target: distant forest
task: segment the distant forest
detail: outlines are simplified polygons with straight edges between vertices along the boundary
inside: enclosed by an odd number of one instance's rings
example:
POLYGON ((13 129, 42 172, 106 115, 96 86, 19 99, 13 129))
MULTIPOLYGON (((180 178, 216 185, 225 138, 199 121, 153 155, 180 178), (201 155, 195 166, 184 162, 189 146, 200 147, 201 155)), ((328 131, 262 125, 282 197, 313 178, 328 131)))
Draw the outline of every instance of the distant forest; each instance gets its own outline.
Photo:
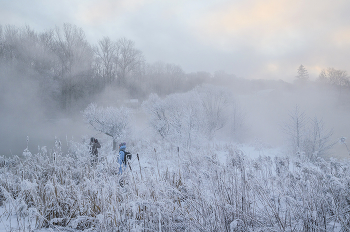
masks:
MULTIPOLYGON (((197 87, 203 86, 207 93, 201 94, 214 96, 218 87, 224 87, 229 94, 230 101, 234 102, 232 107, 226 107, 226 118, 231 124, 225 133, 222 129, 224 138, 234 137, 235 141, 250 141, 262 137, 266 143, 280 144, 284 133, 280 126, 288 121, 288 112, 293 115, 297 105, 303 114, 307 114, 308 121, 316 121, 308 118, 317 118, 316 122, 324 121, 328 128, 334 128, 334 141, 348 133, 346 120, 350 111, 350 79, 347 72, 330 67, 321 70, 318 78, 310 80, 306 66, 301 65, 295 68, 295 80, 291 83, 281 80, 246 79, 221 71, 211 73, 201 70, 197 72, 186 73, 179 65, 163 62, 149 63, 133 41, 126 38, 110 38, 101 36, 101 40, 94 44, 88 43, 83 29, 71 24, 65 24, 61 27, 57 27, 43 32, 37 32, 29 27, 0 26, 0 125, 3 132, 0 136, 1 154, 11 154, 21 152, 27 134, 31 137, 32 144, 48 143, 47 139, 55 136, 72 135, 78 136, 85 130, 81 119, 82 113, 92 102, 101 107, 119 107, 123 106, 140 108, 142 104, 158 98, 157 102, 168 105, 169 114, 176 114, 174 103, 190 106, 191 93, 199 94, 197 87), (183 93, 183 101, 178 96, 171 96, 178 93, 183 93), (173 97, 179 100, 172 101, 173 97)), ((184 109, 177 109, 178 113, 184 109)))
MULTIPOLYGON (((180 66, 160 62, 152 64, 147 63, 142 52, 137 49, 134 42, 126 38, 112 39, 104 37, 95 45, 89 44, 82 29, 70 24, 64 24, 62 28, 57 27, 47 31, 38 33, 28 26, 21 28, 13 26, 0 26, 0 56, 1 80, 4 84, 25 81, 34 84, 48 109, 59 109, 66 112, 71 112, 75 110, 84 108, 94 96, 102 92, 108 86, 126 92, 129 98, 143 98, 152 93, 156 93, 161 96, 176 92, 186 91, 201 83, 208 81, 212 76, 208 73, 202 72, 186 74, 180 66)), ((2 88, 7 88, 2 84, 2 88)))
MULTIPOLYGON (((138 50, 134 42, 126 38, 113 38, 103 37, 98 43, 93 45, 88 42, 82 29, 74 25, 64 24, 62 28, 58 27, 42 32, 36 32, 28 26, 19 28, 12 25, 0 26, 0 79, 2 83, 1 89, 8 90, 10 86, 5 87, 9 80, 30 86, 34 86, 48 114, 54 114, 58 110, 68 113, 83 109, 95 96, 104 91, 106 87, 111 87, 117 91, 125 93, 129 98, 145 99, 151 92, 163 96, 177 92, 186 92, 203 83, 209 83, 221 85, 231 84, 233 90, 238 91, 280 87, 285 88, 291 88, 291 84, 282 81, 244 80, 219 70, 213 74, 203 71, 192 73, 187 73, 178 65, 159 62, 151 64, 147 63, 142 51, 138 50)), ((319 81, 334 86, 340 91, 349 90, 350 84, 349 77, 345 71, 328 68, 320 73, 319 81)), ((301 65, 296 73, 296 83, 303 84, 308 81, 307 69, 301 65)))

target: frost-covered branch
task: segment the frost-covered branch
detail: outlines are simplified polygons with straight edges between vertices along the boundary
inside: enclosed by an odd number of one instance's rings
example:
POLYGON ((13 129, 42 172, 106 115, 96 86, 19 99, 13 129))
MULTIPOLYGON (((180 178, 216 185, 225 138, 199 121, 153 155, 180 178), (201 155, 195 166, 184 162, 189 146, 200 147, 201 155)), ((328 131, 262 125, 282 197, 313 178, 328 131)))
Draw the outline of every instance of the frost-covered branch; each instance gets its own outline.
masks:
POLYGON ((102 107, 97 107, 97 105, 92 103, 84 110, 83 115, 86 121, 96 130, 107 135, 112 137, 114 142, 124 137, 129 129, 129 121, 131 112, 128 108, 122 107, 121 108, 109 107, 104 108, 102 107))

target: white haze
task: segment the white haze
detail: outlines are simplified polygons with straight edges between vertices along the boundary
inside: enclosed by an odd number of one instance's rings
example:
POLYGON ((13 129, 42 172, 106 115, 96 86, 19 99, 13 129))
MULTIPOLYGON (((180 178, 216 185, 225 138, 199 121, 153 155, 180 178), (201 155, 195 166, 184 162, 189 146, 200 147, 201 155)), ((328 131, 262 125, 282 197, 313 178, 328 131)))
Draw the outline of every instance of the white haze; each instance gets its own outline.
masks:
MULTIPOLYGON (((100 61, 96 55, 96 44, 89 44, 82 29, 70 24, 66 24, 61 28, 57 27, 50 32, 36 32, 29 27, 19 28, 7 26, 1 28, 1 41, 3 45, 0 76, 1 84, 0 100, 1 106, 0 116, 1 134, 1 155, 20 155, 27 145, 27 135, 29 139, 28 145, 33 152, 40 146, 49 146, 54 143, 56 137, 65 143, 73 138, 78 141, 87 136, 99 136, 83 121, 82 112, 92 101, 101 106, 117 106, 128 105, 131 99, 137 99, 137 103, 131 107, 138 108, 151 93, 156 93, 162 98, 178 93, 185 93, 200 85, 206 84, 220 86, 227 88, 239 110, 239 114, 242 118, 242 126, 239 135, 233 136, 229 128, 223 128, 216 133, 213 139, 231 142, 250 143, 257 140, 272 146, 286 146, 286 137, 281 128, 290 120, 289 115, 297 105, 309 120, 316 117, 324 121, 326 130, 335 130, 331 141, 336 141, 343 137, 348 137, 349 126, 347 120, 349 114, 348 87, 333 86, 312 79, 304 82, 287 82, 282 80, 246 79, 222 71, 212 72, 185 72, 181 66, 164 62, 150 63, 133 41, 126 39, 110 38, 119 46, 124 43, 129 43, 131 51, 136 53, 135 65, 131 71, 121 79, 120 73, 106 79, 102 74, 100 61), (71 33, 74 40, 62 43, 62 33, 71 33), (70 53, 63 53, 64 49, 69 49, 70 53), (63 68, 70 67, 69 72, 63 68), (69 45, 73 41, 75 46, 69 45)), ((337 157, 347 157, 344 144, 336 144, 336 149, 331 155, 337 157)), ((144 131, 148 124, 136 122, 131 125, 138 125, 133 129, 144 131)), ((141 122, 147 122, 148 118, 143 118, 141 122)), ((297 76, 297 66, 293 75, 297 76)))
POLYGON ((350 0, 310 0, 306 1, 284 0, 191 0, 72 0, 50 1, 0 0, 0 231, 238 231, 349 231, 350 219, 349 215, 350 137, 350 82, 348 57, 350 53, 350 0), (119 142, 125 142, 132 157, 122 174, 118 173, 122 164, 116 148, 119 142), (92 160, 90 137, 98 138, 100 145, 97 158, 92 160))
POLYGON ((55 26, 60 26, 64 23, 72 23, 84 29, 90 42, 95 43, 103 36, 118 38, 124 36, 133 40, 144 53, 149 62, 162 61, 179 64, 187 72, 225 70, 240 77, 259 79, 259 78, 292 81, 295 75, 295 69, 301 64, 307 66, 312 79, 316 79, 321 69, 329 67, 346 70, 348 66, 348 55, 350 51, 349 36, 349 1, 345 0, 334 1, 328 0, 319 1, 311 0, 306 2, 289 0, 284 1, 274 0, 265 1, 261 0, 240 1, 222 0, 181 1, 173 0, 169 1, 151 0, 92 0, 87 2, 83 0, 65 0, 58 2, 39 0, 28 2, 23 0, 11 1, 1 1, 0 18, 0 23, 20 26, 29 25, 39 31, 47 30, 55 26))
MULTIPOLYGON (((325 129, 335 131, 331 140, 335 141, 343 137, 349 137, 350 126, 348 120, 350 115, 348 103, 344 100, 348 95, 339 96, 338 92, 332 88, 316 87, 310 84, 302 88, 292 84, 280 81, 250 81, 239 79, 227 80, 223 83, 215 84, 216 86, 222 84, 231 90, 243 116, 244 130, 236 140, 232 140, 230 132, 224 129, 219 131, 215 140, 221 140, 227 142, 233 142, 252 143, 257 140, 269 146, 278 147, 286 147, 286 136, 282 128, 289 120, 289 115, 294 109, 297 104, 310 120, 316 116, 325 122, 325 129)), ((101 137, 104 135, 92 130, 84 121, 81 112, 83 107, 72 114, 65 114, 56 109, 50 109, 49 117, 47 112, 50 107, 39 95, 37 82, 19 80, 17 75, 9 76, 2 80, 6 85, 2 85, 1 94, 1 109, 0 118, 1 136, 1 155, 20 155, 27 145, 27 136, 29 136, 29 149, 36 153, 38 146, 53 146, 56 137, 63 142, 63 148, 66 149, 66 142, 71 140, 80 141, 84 137, 92 136, 101 137)), ((118 107, 124 105, 130 106, 129 101, 131 97, 119 89, 107 88, 104 92, 91 100, 101 106, 111 106, 118 107)), ((131 122, 137 134, 142 134, 148 128, 146 115, 142 114, 142 118, 131 122)), ((344 145, 338 143, 329 155, 344 158, 348 155, 344 145)), ((133 107, 138 107, 144 99, 140 99, 133 107)))

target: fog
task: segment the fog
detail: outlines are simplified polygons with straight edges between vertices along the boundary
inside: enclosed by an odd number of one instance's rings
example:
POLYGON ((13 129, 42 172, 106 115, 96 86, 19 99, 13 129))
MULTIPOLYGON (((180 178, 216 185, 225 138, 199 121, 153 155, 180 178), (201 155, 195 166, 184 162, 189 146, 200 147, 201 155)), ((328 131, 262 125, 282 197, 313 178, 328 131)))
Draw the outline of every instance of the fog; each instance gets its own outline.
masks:
POLYGON ((333 67, 339 69, 347 69, 348 65, 347 59, 350 51, 349 36, 349 15, 346 9, 349 9, 350 2, 346 0, 333 1, 329 0, 318 1, 311 0, 304 4, 297 1, 287 0, 282 2, 277 0, 264 1, 260 0, 241 1, 221 0, 181 1, 127 0, 105 0, 101 1, 93 0, 88 2, 81 0, 63 0, 57 3, 40 0, 29 3, 23 0, 5 2, 0 9, 0 23, 22 26, 29 25, 39 31, 50 29, 67 22, 77 25, 84 29, 90 42, 95 43, 105 36, 112 38, 118 38, 124 36, 136 42, 138 48, 143 51, 148 61, 152 63, 161 60, 165 62, 178 64, 187 72, 225 70, 240 77, 269 79, 293 81, 295 69, 301 64, 306 65, 312 78, 317 77, 322 68, 333 67))
MULTIPOLYGON (((251 135, 274 146, 282 146, 286 145, 286 136, 283 131, 283 127, 290 122, 290 114, 292 114, 296 106, 305 113, 307 120, 311 120, 316 117, 323 120, 325 130, 333 130, 332 141, 336 141, 343 137, 347 137, 349 129, 348 123, 349 113, 349 107, 345 105, 343 99, 339 99, 339 93, 333 90, 310 85, 301 89, 296 86, 291 85, 288 89, 268 89, 265 91, 260 91, 250 95, 242 96, 241 101, 248 113, 247 118, 247 122, 251 135)), ((331 154, 338 157, 345 157, 349 154, 344 145, 339 143, 335 145, 331 154)))
MULTIPOLYGON (((70 140, 80 141, 89 136, 99 137, 103 136, 91 128, 84 120, 82 112, 92 102, 104 107, 110 106, 117 107, 124 106, 140 110, 142 104, 153 92, 163 99, 176 94, 185 94, 199 86, 206 85, 224 88, 231 94, 229 99, 235 102, 235 110, 239 116, 239 128, 233 133, 229 127, 219 129, 212 140, 219 140, 236 143, 262 143, 266 146, 283 147, 288 146, 288 139, 282 128, 290 122, 290 116, 297 106, 305 114, 306 122, 316 117, 323 120, 325 131, 334 130, 330 141, 335 142, 342 137, 348 137, 350 126, 348 120, 350 115, 349 88, 349 78, 345 71, 341 77, 342 82, 336 82, 330 68, 324 67, 325 76, 323 80, 297 77, 299 67, 295 67, 295 79, 290 82, 279 80, 247 79, 239 78, 235 74, 219 71, 211 73, 201 70, 197 72, 185 72, 178 64, 170 64, 165 61, 149 63, 133 41, 126 38, 110 38, 101 36, 101 40, 96 44, 91 44, 87 41, 83 30, 73 25, 66 24, 61 28, 57 27, 44 32, 36 32, 29 27, 19 28, 12 26, 2 26, 0 32, 1 43, 0 58, 0 109, 0 154, 7 156, 20 155, 27 146, 34 153, 42 146, 53 147, 56 138, 62 142, 63 148, 66 152, 70 140), (113 62, 107 63, 111 55, 113 62), (131 54, 132 59, 125 60, 131 54)), ((347 158, 348 152, 343 144, 337 142, 328 156, 347 158)), ((131 122, 136 132, 145 130, 147 118, 131 122)), ((233 115, 229 114, 228 121, 232 121, 233 115)))
POLYGON ((348 73, 350 48, 350 0, 331 1, 255 0, 243 1, 221 0, 178 1, 143 0, 87 0, 33 1, 1 1, 0 14, 0 230, 20 231, 81 230, 112 231, 150 230, 157 231, 313 231, 347 231, 349 226, 350 126, 350 77, 348 73))
POLYGON ((91 133, 88 128, 83 123, 82 118, 79 114, 67 116, 58 109, 52 109, 52 102, 48 101, 41 94, 40 84, 37 80, 30 78, 27 73, 15 71, 10 72, 6 72, 6 67, 2 66, 0 77, 1 82, 0 93, 0 101, 1 105, 0 118, 0 126, 1 130, 0 137, 1 143, 0 150, 0 154, 5 156, 14 155, 21 156, 22 152, 27 146, 28 139, 28 148, 34 153, 38 151, 38 147, 48 146, 47 148, 53 147, 56 139, 62 140, 62 148, 67 152, 67 145, 66 140, 79 139, 86 133, 91 133))

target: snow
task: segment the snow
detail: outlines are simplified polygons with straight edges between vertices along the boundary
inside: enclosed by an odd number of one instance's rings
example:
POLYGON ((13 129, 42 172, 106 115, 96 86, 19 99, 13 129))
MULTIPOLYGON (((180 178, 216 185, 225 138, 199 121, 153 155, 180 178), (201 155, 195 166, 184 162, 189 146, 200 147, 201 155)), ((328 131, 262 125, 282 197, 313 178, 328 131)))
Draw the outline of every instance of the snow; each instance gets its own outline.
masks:
POLYGON ((254 159, 258 158, 260 156, 269 156, 273 158, 276 157, 280 157, 285 156, 284 150, 283 149, 279 147, 261 148, 257 148, 254 146, 243 144, 242 145, 238 145, 237 148, 241 150, 247 157, 254 159))
MULTIPOLYGON (((318 176, 324 171, 317 166, 305 163, 299 169, 291 160, 290 165, 294 168, 284 169, 286 156, 283 149, 266 146, 259 146, 252 144, 218 143, 207 144, 198 150, 178 148, 170 143, 144 143, 140 142, 129 146, 129 151, 133 151, 133 158, 130 163, 133 172, 127 169, 123 176, 127 184, 123 189, 118 186, 118 176, 108 174, 108 170, 117 169, 117 158, 115 154, 110 152, 105 148, 100 150, 101 161, 95 169, 91 169, 92 173, 83 180, 90 191, 94 192, 102 198, 106 198, 118 188, 119 199, 123 199, 119 207, 136 212, 145 207, 153 212, 155 225, 152 230, 161 231, 167 231, 160 220, 168 220, 168 211, 164 211, 167 205, 172 204, 168 201, 167 196, 172 196, 176 199, 184 199, 173 205, 175 212, 183 207, 190 209, 194 207, 203 207, 204 212, 210 208, 218 199, 219 192, 212 191, 219 183, 214 175, 229 175, 240 171, 243 165, 249 185, 254 189, 254 185, 264 184, 258 188, 266 189, 259 194, 266 194, 270 187, 270 183, 264 182, 268 176, 270 181, 278 183, 278 179, 284 180, 286 173, 290 172, 295 177, 302 174, 299 170, 307 170, 307 175, 314 175, 318 176), (201 199, 202 203, 187 198, 186 194, 201 199), (282 161, 279 173, 275 169, 275 165, 282 161), (130 193, 139 195, 131 201, 130 193), (140 163, 135 151, 140 151, 140 163), (253 167, 258 160, 256 174, 253 167), (231 158, 236 162, 232 167, 231 158)), ((107 215, 102 212, 94 217, 88 216, 78 216, 70 223, 70 227, 63 227, 53 225, 61 222, 63 218, 54 218, 50 220, 50 228, 36 228, 36 216, 40 215, 34 208, 27 209, 21 198, 15 199, 9 198, 0 209, 0 231, 34 231, 38 232, 59 231, 69 232, 76 231, 81 223, 93 220, 97 225, 109 219, 107 215)), ((253 203, 258 213, 260 210, 269 212, 279 205, 282 214, 290 206, 297 207, 303 202, 303 196, 281 195, 281 193, 286 186, 282 186, 280 190, 272 192, 265 196, 272 201, 267 205, 267 199, 258 199, 253 203)), ((29 192, 38 188, 39 183, 24 179, 20 184, 21 191, 29 192)), ((236 218, 228 223, 231 231, 245 228, 244 218, 236 218)), ((341 191, 344 186, 338 177, 330 176, 329 182, 341 191)), ((46 183, 47 192, 66 191, 63 187, 58 188, 54 182, 46 183)), ((333 221, 327 224, 331 231, 341 231, 342 225, 337 221, 333 221)), ((63 154, 58 153, 56 164, 58 170, 63 158, 63 154)), ((116 215, 116 220, 127 220, 128 216, 124 214, 116 215)), ((136 224, 131 227, 135 231, 144 229, 142 224, 136 224)), ((234 205, 226 204, 225 211, 230 212, 235 209, 234 205)), ((310 213, 311 218, 316 218, 319 212, 313 209, 310 213)), ((313 186, 313 182, 307 181, 305 187, 311 190, 313 186)), ((302 221, 295 223, 296 228, 302 228, 302 221)), ((231 191, 228 182, 225 187, 227 191, 231 191)), ((25 159, 35 159, 36 154, 25 159)), ((185 217, 193 217, 194 211, 185 217)), ((80 199, 84 199, 84 195, 80 195, 80 199)), ((274 220, 273 214, 268 214, 274 220)), ((328 193, 327 197, 334 197, 328 193)), ((107 144, 105 140, 101 144, 107 144)), ((238 175, 239 180, 243 176, 238 175)))
POLYGON ((9 203, 6 204, 1 207, 0 208, 0 232, 17 231, 33 231, 31 230, 35 228, 35 220, 27 216, 23 218, 23 217, 18 216, 18 210, 17 212, 16 202, 13 202, 13 204, 9 203))

